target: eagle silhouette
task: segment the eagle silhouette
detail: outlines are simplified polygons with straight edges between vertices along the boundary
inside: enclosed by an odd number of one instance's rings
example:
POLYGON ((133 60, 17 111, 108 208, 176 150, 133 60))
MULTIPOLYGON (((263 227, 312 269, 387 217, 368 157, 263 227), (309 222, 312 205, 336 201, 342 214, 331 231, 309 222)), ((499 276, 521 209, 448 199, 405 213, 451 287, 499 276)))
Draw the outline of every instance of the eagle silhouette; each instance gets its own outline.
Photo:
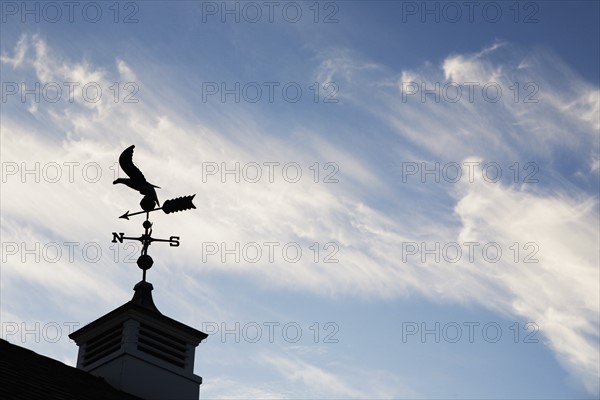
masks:
POLYGON ((154 209, 154 204, 160 207, 155 189, 159 187, 148 182, 142 173, 133 162, 133 154, 135 145, 131 145, 120 154, 119 161, 120 167, 130 178, 119 178, 113 181, 113 184, 121 183, 137 191, 144 196, 140 204, 145 211, 149 211, 154 209))

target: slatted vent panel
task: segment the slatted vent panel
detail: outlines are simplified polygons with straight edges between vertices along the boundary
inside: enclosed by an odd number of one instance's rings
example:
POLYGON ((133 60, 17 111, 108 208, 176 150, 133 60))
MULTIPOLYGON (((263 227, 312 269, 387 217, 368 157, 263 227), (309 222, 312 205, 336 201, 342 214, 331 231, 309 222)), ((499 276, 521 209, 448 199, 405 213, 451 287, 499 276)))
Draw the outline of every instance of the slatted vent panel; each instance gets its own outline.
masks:
POLYGON ((137 349, 141 351, 154 356, 176 366, 183 368, 185 367, 186 353, 186 344, 183 340, 178 339, 171 335, 159 331, 152 327, 142 323, 140 326, 137 349))
POLYGON ((122 333, 123 331, 122 325, 118 325, 106 331, 90 340, 86 343, 83 364, 84 367, 110 354, 119 350, 121 346, 122 333))

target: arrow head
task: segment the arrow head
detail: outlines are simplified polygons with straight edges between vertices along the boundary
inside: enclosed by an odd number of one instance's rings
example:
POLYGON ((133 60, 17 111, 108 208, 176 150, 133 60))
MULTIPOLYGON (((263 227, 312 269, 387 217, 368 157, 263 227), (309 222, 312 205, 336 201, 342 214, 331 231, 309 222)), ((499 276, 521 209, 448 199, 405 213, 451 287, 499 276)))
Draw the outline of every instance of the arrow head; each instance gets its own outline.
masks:
POLYGON ((129 211, 128 211, 121 216, 119 218, 125 219, 129 220, 129 211))

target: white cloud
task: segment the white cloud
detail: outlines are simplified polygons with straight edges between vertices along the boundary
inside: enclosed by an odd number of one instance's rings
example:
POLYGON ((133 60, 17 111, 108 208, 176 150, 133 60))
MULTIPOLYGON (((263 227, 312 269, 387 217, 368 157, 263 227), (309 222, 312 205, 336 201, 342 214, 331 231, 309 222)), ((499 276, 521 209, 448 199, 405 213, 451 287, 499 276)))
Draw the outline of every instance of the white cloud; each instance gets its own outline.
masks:
POLYGON ((21 66, 25 58, 25 56, 28 50, 28 41, 27 35, 22 35, 16 45, 14 49, 14 55, 15 56, 11 57, 5 54, 0 55, 0 62, 10 64, 14 68, 21 66))
MULTIPOLYGON (((497 286, 501 289, 484 301, 498 309, 536 322, 559 357, 583 383, 591 393, 597 392, 600 360, 597 349, 598 335, 598 303, 600 299, 598 284, 600 277, 598 266, 600 262, 597 251, 597 199, 588 199, 575 200, 562 195, 547 197, 532 194, 526 191, 499 185, 493 186, 480 179, 475 183, 467 186, 455 209, 462 222, 462 228, 458 238, 462 241, 517 243, 519 248, 518 256, 514 246, 507 260, 494 265, 482 263, 475 273, 480 281, 489 281, 489 287, 497 286), (523 261, 530 256, 530 263, 523 261), (514 262, 515 255, 520 262, 514 262)), ((476 296, 486 297, 486 293, 475 293, 476 296)))

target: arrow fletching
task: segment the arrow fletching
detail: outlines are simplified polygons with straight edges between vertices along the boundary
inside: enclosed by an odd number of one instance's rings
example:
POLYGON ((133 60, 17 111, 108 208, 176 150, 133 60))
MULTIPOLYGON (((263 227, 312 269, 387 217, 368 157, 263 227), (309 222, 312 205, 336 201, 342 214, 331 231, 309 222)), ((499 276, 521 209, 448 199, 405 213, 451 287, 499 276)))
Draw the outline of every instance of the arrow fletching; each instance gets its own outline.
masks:
POLYGON ((167 214, 196 208, 192 201, 196 194, 189 196, 184 196, 173 199, 167 200, 163 202, 162 210, 167 214))

